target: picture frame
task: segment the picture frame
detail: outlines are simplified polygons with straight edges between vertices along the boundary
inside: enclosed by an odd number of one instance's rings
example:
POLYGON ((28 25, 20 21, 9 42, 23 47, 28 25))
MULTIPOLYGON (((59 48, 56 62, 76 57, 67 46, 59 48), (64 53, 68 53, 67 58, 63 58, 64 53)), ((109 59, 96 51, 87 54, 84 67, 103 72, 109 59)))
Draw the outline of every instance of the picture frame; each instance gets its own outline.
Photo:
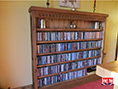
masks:
POLYGON ((61 7, 65 7, 76 8, 80 8, 80 0, 60 0, 59 3, 60 8, 61 7))

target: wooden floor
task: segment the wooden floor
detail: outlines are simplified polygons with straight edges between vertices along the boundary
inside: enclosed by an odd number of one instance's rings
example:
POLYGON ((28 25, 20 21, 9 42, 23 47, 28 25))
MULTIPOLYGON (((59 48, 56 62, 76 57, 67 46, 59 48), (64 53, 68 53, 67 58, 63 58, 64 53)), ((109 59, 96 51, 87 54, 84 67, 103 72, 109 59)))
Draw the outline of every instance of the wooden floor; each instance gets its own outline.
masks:
MULTIPOLYGON (((100 77, 95 74, 91 74, 93 75, 88 75, 88 76, 77 79, 70 80, 59 83, 58 83, 51 85, 45 86, 38 89, 68 89, 78 86, 91 82, 101 79, 100 77)), ((33 86, 31 85, 29 85, 27 86, 15 88, 13 89, 35 89, 31 87, 33 86)))

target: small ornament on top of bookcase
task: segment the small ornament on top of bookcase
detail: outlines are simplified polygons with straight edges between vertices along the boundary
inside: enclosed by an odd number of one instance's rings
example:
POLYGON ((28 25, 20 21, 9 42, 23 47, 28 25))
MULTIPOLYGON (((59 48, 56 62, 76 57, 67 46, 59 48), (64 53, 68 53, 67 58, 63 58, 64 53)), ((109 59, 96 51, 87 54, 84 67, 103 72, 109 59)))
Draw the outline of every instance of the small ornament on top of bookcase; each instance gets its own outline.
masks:
POLYGON ((46 28, 46 20, 44 19, 38 19, 38 25, 37 23, 38 26, 36 27, 41 28, 46 28))
POLYGON ((73 20, 71 23, 70 21, 70 28, 72 29, 76 29, 77 27, 77 26, 74 22, 73 20))
POLYGON ((99 29, 99 22, 95 22, 95 26, 94 29, 99 29))
POLYGON ((102 23, 100 22, 95 22, 94 29, 103 29, 102 23))

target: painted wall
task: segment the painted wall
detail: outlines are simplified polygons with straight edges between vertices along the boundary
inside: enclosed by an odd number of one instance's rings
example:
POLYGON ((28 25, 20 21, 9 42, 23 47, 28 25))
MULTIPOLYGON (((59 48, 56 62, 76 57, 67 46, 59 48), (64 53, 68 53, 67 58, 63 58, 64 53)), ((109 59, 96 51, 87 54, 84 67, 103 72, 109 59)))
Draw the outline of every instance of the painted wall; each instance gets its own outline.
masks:
MULTIPOLYGON (((32 71, 31 52, 31 47, 30 24, 30 17, 28 11, 29 7, 32 6, 40 6, 44 7, 46 6, 45 2, 46 0, 42 1, 16 1, 18 2, 12 1, 1 1, 0 4, 0 87, 6 88, 10 87, 12 88, 16 87, 21 86, 32 84, 32 71)), ((97 4, 96 12, 105 13, 109 14, 107 21, 105 45, 105 49, 106 55, 104 62, 106 62, 113 61, 115 57, 116 39, 117 33, 117 28, 118 20, 117 16, 118 6, 117 8, 118 2, 114 1, 110 2, 111 1, 98 1, 97 4)), ((81 1, 80 4, 80 9, 77 10, 81 11, 85 11, 92 12, 93 10, 93 2, 91 1, 81 1)), ((57 8, 61 8, 63 7, 59 7, 59 1, 57 0, 53 0, 55 1, 51 1, 51 7, 57 8)), ((69 8, 62 8, 65 9, 71 9, 69 8)))

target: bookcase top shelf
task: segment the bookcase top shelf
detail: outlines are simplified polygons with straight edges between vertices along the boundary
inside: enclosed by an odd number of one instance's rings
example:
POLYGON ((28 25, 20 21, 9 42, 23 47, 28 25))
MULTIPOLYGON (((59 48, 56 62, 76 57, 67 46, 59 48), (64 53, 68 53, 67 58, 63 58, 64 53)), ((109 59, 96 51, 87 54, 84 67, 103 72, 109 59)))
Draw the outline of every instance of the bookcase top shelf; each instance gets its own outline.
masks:
POLYGON ((37 32, 99 32, 104 30, 102 29, 59 29, 49 28, 51 29, 45 28, 46 29, 42 28, 44 29, 38 28, 37 27, 37 32))
POLYGON ((56 18, 61 19, 72 19, 81 20, 96 21, 105 21, 106 19, 107 16, 108 18, 108 14, 95 13, 91 12, 86 12, 78 11, 66 10, 62 9, 52 8, 39 7, 31 6, 29 10, 30 13, 34 13, 35 15, 35 17, 41 18, 45 18, 58 19, 56 18))
POLYGON ((108 17, 108 14, 96 13, 91 12, 77 11, 67 10, 55 8, 51 8, 41 7, 31 6, 29 9, 30 14, 32 11, 36 11, 49 12, 54 12, 63 13, 72 14, 85 15, 89 16, 90 15, 98 17, 108 17))

